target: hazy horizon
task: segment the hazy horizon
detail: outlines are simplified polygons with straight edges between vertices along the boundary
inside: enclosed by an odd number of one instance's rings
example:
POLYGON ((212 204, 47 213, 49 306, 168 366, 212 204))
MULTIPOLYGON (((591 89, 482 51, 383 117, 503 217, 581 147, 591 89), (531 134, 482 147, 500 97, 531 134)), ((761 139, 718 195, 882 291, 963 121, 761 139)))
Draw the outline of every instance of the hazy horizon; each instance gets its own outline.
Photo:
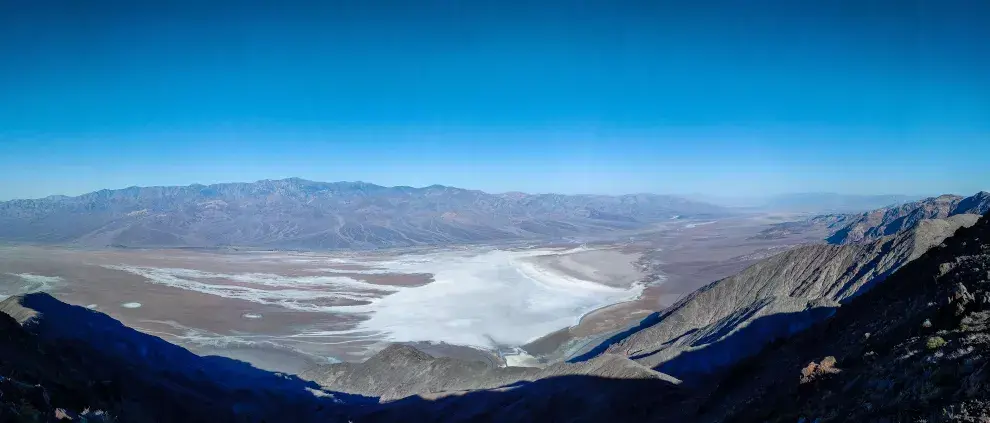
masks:
POLYGON ((365 183, 388 188, 403 187, 420 188, 427 188, 431 186, 441 186, 476 191, 481 191, 491 194, 498 194, 521 193, 534 195, 547 194, 582 195, 613 195, 617 196, 643 194, 670 195, 717 204, 723 203, 752 201, 791 196, 804 196, 811 195, 828 196, 832 195, 854 197, 932 197, 945 194, 968 196, 984 190, 979 190, 972 192, 951 192, 908 194, 895 192, 891 193, 872 193, 864 194, 822 191, 789 192, 771 193, 760 195, 720 195, 698 192, 650 192, 646 191, 609 193, 591 192, 566 192, 509 190, 503 191, 488 191, 471 187, 446 184, 412 185, 392 185, 377 183, 373 181, 351 180, 326 181, 294 176, 289 177, 269 178, 247 181, 237 181, 233 180, 205 183, 195 182, 186 184, 168 185, 133 185, 103 188, 81 192, 69 193, 53 193, 36 197, 0 198, 0 201, 40 199, 48 197, 75 197, 105 190, 113 191, 134 188, 204 186, 246 183, 255 183, 267 181, 279 181, 295 179, 320 183, 365 183))
POLYGON ((438 0, 411 3, 389 0, 366 2, 175 2, 155 4, 109 0, 33 2, 0 0, 0 53, 7 59, 0 75, 0 199, 36 198, 131 186, 167 186, 299 177, 320 181, 364 180, 387 186, 443 184, 491 192, 637 193, 750 197, 805 192, 914 195, 970 194, 990 187, 990 43, 990 3, 974 0, 897 2, 821 1, 604 2, 463 3, 438 0))

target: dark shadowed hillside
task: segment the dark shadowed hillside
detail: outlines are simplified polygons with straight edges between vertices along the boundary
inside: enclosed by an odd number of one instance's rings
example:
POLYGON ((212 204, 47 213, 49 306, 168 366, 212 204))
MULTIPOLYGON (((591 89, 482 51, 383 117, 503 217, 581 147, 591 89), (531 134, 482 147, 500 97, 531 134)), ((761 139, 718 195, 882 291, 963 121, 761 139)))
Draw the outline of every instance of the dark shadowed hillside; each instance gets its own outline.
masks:
POLYGON ((538 194, 493 194, 445 186, 413 187, 386 187, 360 182, 326 183, 295 179, 240 183, 103 190, 76 197, 56 196, 33 200, 17 200, 0 203, 0 240, 20 242, 74 244, 90 246, 167 247, 263 246, 285 248, 366 248, 479 242, 522 239, 547 239, 619 229, 634 229, 671 216, 709 216, 726 214, 724 208, 671 196, 644 194, 616 196, 538 194))
POLYGON ((803 333, 773 346, 729 372, 711 391, 705 393, 695 415, 687 419, 696 421, 777 422, 815 421, 904 422, 980 422, 990 420, 990 376, 987 350, 990 337, 990 216, 984 216, 979 223, 968 229, 960 229, 954 236, 894 274, 883 283, 839 309, 835 316, 803 333))
POLYGON ((318 421, 323 422, 343 421, 342 404, 359 405, 365 401, 361 397, 329 393, 296 377, 259 370, 246 363, 222 357, 201 357, 159 338, 136 331, 101 313, 62 303, 47 294, 31 294, 9 298, 0 303, 0 386, 4 405, 0 410, 0 421, 44 421, 54 421, 57 408, 73 414, 88 410, 105 412, 122 422, 318 421))

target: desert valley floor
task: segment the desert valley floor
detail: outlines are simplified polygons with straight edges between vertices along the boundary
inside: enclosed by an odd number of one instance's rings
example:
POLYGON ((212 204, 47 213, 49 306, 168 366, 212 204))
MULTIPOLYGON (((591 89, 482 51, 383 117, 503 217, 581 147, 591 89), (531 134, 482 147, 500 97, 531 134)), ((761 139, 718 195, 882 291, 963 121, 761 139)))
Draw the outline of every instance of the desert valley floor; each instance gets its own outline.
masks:
POLYGON ((614 332, 634 323, 704 284, 735 273, 756 260, 814 238, 820 234, 803 234, 781 239, 762 239, 754 235, 781 216, 753 216, 711 221, 671 221, 644 232, 617 237, 562 244, 474 246, 367 251, 292 252, 284 251, 89 249, 41 246, 0 246, 0 296, 44 290, 67 302, 98 310, 144 332, 154 334, 201 354, 221 355, 244 360, 262 368, 296 373, 312 365, 338 361, 361 361, 391 342, 413 343, 432 354, 486 359, 494 365, 539 365, 579 354, 614 332))

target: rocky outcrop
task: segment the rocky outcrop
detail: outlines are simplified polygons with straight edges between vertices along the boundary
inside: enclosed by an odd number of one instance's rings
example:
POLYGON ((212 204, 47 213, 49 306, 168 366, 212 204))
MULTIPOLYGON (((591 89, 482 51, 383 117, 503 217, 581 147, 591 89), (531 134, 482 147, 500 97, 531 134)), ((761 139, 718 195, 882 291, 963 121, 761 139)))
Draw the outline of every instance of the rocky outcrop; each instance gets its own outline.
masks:
POLYGON ((465 391, 493 389, 536 380, 564 376, 588 376, 624 379, 655 379, 677 384, 678 380, 638 364, 622 356, 604 355, 582 363, 559 363, 543 368, 512 367, 494 368, 483 362, 431 356, 411 346, 394 344, 362 363, 343 363, 321 366, 302 373, 303 378, 314 380, 327 389, 379 398, 384 402, 413 395, 417 395, 433 398, 465 391))
POLYGON ((863 293, 901 267, 941 242, 960 227, 974 224, 979 217, 975 215, 957 215, 949 219, 920 221, 913 229, 868 243, 838 246, 832 245, 809 245, 793 249, 762 261, 731 277, 714 282, 702 288, 650 319, 652 323, 639 328, 623 338, 612 339, 605 352, 625 355, 644 365, 682 379, 692 374, 709 373, 731 365, 759 351, 772 340, 794 334, 833 314, 835 309, 852 298, 863 293))
POLYGON ((944 195, 904 204, 880 209, 864 213, 853 219, 847 225, 830 236, 827 241, 834 244, 846 244, 860 242, 869 242, 913 227, 920 221, 926 219, 939 219, 960 214, 973 214, 982 215, 990 210, 990 193, 984 191, 970 197, 963 197, 955 195, 944 195))

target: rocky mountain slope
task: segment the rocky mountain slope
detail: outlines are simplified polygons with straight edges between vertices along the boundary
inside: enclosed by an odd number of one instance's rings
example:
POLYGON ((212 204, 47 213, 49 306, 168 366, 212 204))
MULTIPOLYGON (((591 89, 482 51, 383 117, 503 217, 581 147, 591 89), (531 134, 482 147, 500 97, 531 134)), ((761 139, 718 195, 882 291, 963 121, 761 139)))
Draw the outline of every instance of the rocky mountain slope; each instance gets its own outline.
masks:
POLYGON ((834 244, 844 244, 873 241, 880 237, 894 234, 902 230, 911 228, 921 219, 938 219, 960 214, 975 214, 980 215, 990 210, 990 192, 980 192, 968 198, 954 195, 944 195, 911 202, 902 201, 895 205, 887 206, 861 213, 837 213, 817 215, 806 219, 773 224, 752 238, 757 239, 778 239, 797 234, 823 234, 828 242, 834 244))
POLYGON ((492 389, 546 378, 577 375, 625 379, 655 379, 665 381, 675 385, 681 383, 676 379, 650 369, 619 355, 603 355, 581 363, 559 363, 543 368, 514 367, 492 368, 485 362, 463 360, 445 357, 433 357, 411 346, 393 344, 364 362, 360 363, 341 363, 322 366, 303 372, 300 376, 338 391, 380 398, 383 402, 413 395, 436 397, 462 391, 492 389))
POLYGON ((903 268, 877 287, 840 308, 832 318, 799 335, 776 344, 729 372, 708 390, 698 393, 696 404, 684 407, 683 421, 742 422, 849 421, 872 422, 926 421, 931 422, 977 422, 990 420, 990 357, 986 354, 990 341, 990 218, 990 214, 970 228, 959 230, 954 236, 903 268))
POLYGON ((868 242, 914 226, 919 221, 925 219, 936 219, 965 213, 981 215, 990 210, 990 192, 983 191, 969 197, 963 197, 955 195, 943 195, 901 205, 888 207, 864 213, 851 219, 845 227, 837 231, 828 238, 829 242, 835 244, 845 244, 857 242, 868 242))
POLYGON ((764 260, 731 277, 711 283, 647 320, 627 336, 620 335, 610 342, 606 352, 625 355, 642 364, 679 377, 710 373, 757 352, 774 339, 796 333, 833 314, 840 305, 868 290, 902 266, 915 259, 962 227, 974 225, 979 215, 964 214, 945 219, 920 221, 914 228, 867 243, 838 246, 821 244, 799 247, 764 260))
POLYGON ((615 196, 538 194, 493 194, 445 186, 413 187, 386 187, 360 182, 322 183, 293 178, 243 183, 103 190, 76 197, 56 196, 33 200, 14 200, 0 203, 0 241, 76 244, 89 246, 176 247, 252 246, 319 249, 385 247, 559 237, 641 227, 651 221, 678 216, 709 216, 727 213, 722 208, 677 197, 647 194, 615 196))

